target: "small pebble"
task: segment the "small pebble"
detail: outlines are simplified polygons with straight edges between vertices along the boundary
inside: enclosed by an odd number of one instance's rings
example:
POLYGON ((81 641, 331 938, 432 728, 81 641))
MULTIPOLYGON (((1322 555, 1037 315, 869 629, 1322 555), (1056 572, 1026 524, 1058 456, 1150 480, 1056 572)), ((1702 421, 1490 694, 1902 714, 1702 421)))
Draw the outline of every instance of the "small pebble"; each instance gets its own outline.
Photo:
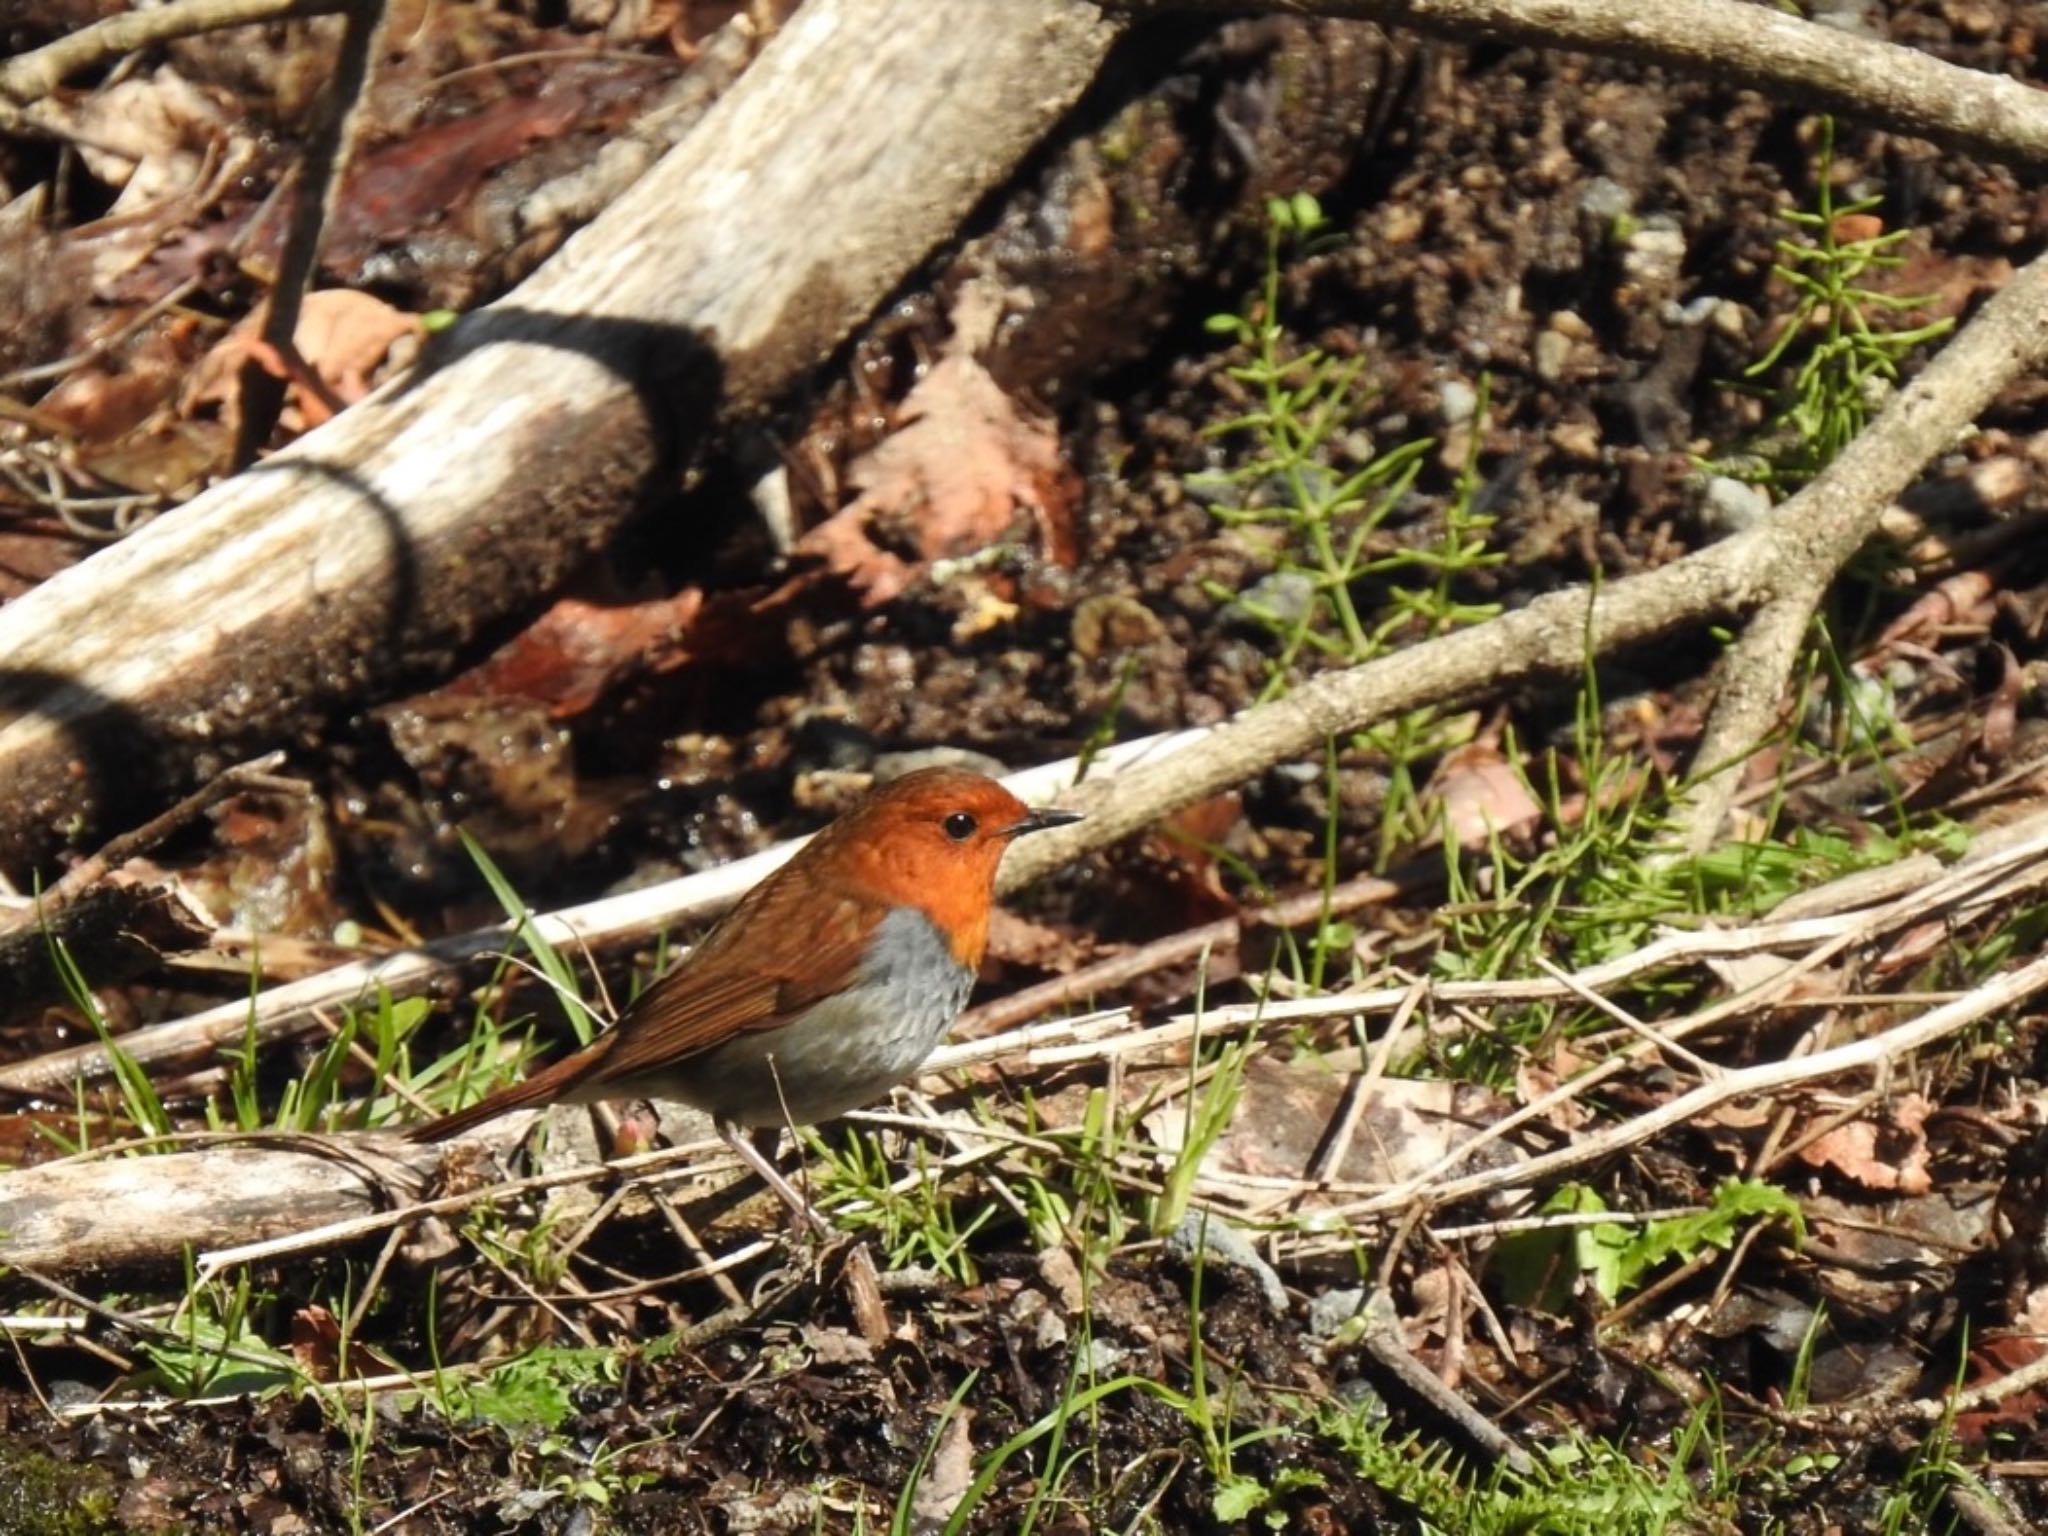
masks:
POLYGON ((1563 376, 1573 348, 1573 342, 1570 338, 1553 329, 1546 329, 1536 336, 1533 346, 1533 361, 1535 371, 1540 378, 1554 383, 1563 376))
POLYGON ((1114 1374, 1131 1353, 1128 1349, 1099 1336, 1091 1336, 1079 1350, 1081 1370, 1091 1375, 1106 1376, 1114 1374))
POLYGON ((1270 1311, 1284 1315, 1289 1301, 1279 1275, 1238 1228, 1212 1214, 1190 1211, 1163 1244, 1167 1255, 1193 1268, 1198 1254, 1205 1269, 1218 1270, 1252 1279, 1270 1311))
POLYGON ((1266 575, 1225 607, 1222 616, 1225 622, 1264 633, 1275 626, 1290 627, 1308 618, 1317 597, 1313 578, 1302 572, 1280 571, 1266 575))
POLYGON ((1624 217, 1632 211, 1634 204, 1633 196, 1616 181, 1602 175, 1587 183, 1579 198, 1579 206, 1582 212, 1595 219, 1609 222, 1624 217))
POLYGON ((1770 512, 1772 505, 1769 495, 1760 487, 1729 476, 1715 475, 1706 480, 1699 516, 1702 526, 1714 535, 1723 537, 1743 532, 1758 525, 1770 512))
POLYGON ((1325 1339, 1334 1337, 1362 1313, 1368 1294, 1361 1288, 1345 1288, 1326 1292, 1314 1298, 1308 1307, 1308 1327, 1312 1336, 1325 1339))

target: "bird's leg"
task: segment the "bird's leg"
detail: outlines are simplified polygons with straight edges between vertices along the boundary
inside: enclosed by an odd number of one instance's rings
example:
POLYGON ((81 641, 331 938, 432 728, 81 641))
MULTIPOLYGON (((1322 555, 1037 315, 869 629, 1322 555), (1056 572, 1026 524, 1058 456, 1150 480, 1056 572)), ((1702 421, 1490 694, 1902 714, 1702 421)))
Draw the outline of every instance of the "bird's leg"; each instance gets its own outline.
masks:
MULTIPOLYGON (((756 1173, 788 1207, 794 1216, 821 1241, 836 1236, 836 1230, 812 1205, 798 1189, 787 1180, 775 1166, 771 1158, 733 1122, 718 1118, 716 1125, 720 1135, 746 1166, 756 1173)), ((771 1152, 774 1144, 772 1139, 769 1144, 771 1152)))

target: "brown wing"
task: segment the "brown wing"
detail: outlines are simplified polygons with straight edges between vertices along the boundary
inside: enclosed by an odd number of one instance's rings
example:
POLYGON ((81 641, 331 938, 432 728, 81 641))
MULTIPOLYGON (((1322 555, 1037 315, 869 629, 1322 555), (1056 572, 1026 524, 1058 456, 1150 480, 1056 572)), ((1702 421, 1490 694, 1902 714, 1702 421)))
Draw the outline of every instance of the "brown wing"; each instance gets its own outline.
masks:
POLYGON ((626 1012, 616 1029, 616 1040, 590 1078, 594 1082, 618 1081, 654 1069, 666 1069, 742 1033, 772 1028, 855 981, 876 919, 873 904, 850 896, 824 906, 822 919, 814 888, 781 883, 760 887, 690 956, 646 992, 626 1012))

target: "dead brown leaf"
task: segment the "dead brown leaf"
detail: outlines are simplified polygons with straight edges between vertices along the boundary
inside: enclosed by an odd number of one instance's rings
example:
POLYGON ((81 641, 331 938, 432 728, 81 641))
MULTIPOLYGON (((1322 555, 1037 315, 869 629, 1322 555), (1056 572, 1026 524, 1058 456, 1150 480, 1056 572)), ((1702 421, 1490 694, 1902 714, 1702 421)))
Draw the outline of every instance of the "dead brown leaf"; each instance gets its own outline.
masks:
POLYGON ((1859 663, 1864 671, 1879 671, 1892 652, 1904 642, 1932 640, 1942 631, 1959 624, 1985 625, 1992 619, 1995 584, 1989 572, 1968 569, 1946 578, 1915 601, 1881 633, 1872 655, 1859 663))
POLYGON ((1865 1188, 1918 1197, 1933 1188, 1924 1125, 1932 1107, 1922 1094, 1902 1094, 1888 1104, 1885 1124, 1867 1117, 1839 1126, 1804 1146, 1797 1155, 1809 1167, 1832 1171, 1865 1188))
POLYGON ((231 421, 239 409, 239 376, 244 363, 253 359, 269 372, 288 381, 287 405, 280 421, 289 434, 311 429, 370 392, 378 376, 409 361, 421 333, 420 318, 369 294, 343 289, 313 291, 305 297, 294 333, 295 358, 282 358, 259 340, 260 310, 235 326, 198 364, 179 404, 187 415, 217 405, 231 421))
POLYGON ((861 495, 800 540, 799 550, 821 556, 832 571, 846 577, 870 607, 885 603, 902 593, 923 561, 967 555, 1000 539, 1023 512, 1037 521, 1044 546, 1057 558, 1063 542, 1057 534, 1075 499, 1074 477, 1061 458, 1054 422, 1022 410, 965 351, 943 358, 906 397, 899 430, 854 464, 848 478, 861 495))
POLYGON ((91 174, 120 191, 107 217, 125 218, 197 188, 227 129, 227 118, 213 98, 168 66, 91 92, 69 105, 54 108, 78 143, 80 158, 91 174))
POLYGON ((1513 833, 1540 820, 1543 809, 1495 743, 1480 739, 1445 754, 1425 789, 1423 799, 1441 808, 1441 826, 1462 847, 1484 847, 1496 836, 1513 833))
POLYGON ((972 1411, 961 1407, 947 1420, 913 1496, 913 1510, 921 1528, 938 1529, 950 1519, 973 1481, 972 1411))
POLYGON ((302 1371, 311 1379, 318 1382, 333 1382, 339 1373, 340 1329, 338 1321, 326 1307, 312 1304, 293 1313, 290 1328, 290 1352, 302 1371))
POLYGON ((581 593, 566 596, 481 663, 440 691, 457 696, 513 698, 544 704, 550 718, 559 721, 579 716, 633 678, 665 675, 696 664, 725 659, 759 659, 781 643, 772 601, 744 591, 706 592, 691 586, 669 595, 638 600, 616 593, 617 582, 597 579, 581 593))

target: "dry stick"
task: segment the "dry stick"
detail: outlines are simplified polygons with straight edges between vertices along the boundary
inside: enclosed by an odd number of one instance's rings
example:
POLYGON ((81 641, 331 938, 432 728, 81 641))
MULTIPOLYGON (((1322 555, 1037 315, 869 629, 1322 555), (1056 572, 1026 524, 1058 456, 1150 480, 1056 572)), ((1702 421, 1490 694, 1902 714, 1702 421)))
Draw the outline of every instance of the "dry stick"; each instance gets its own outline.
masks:
POLYGON ((1704 622, 1748 612, 1813 579, 1827 579, 1860 545, 1877 518, 1932 458, 1950 445, 2007 384, 2048 357, 2048 257, 2037 257, 2010 280, 1826 471, 1754 529, 1667 565, 1591 592, 1581 589, 1549 594, 1489 623, 1310 681, 1286 697, 1248 711, 1166 762, 1120 776, 1106 792, 1073 797, 1089 820, 1042 834, 1019 846, 1003 866, 1001 887, 1012 890, 1168 812, 1242 782, 1271 764, 1308 755, 1330 735, 1350 732, 1421 706, 1460 702, 1539 676, 1577 676, 1588 660, 1704 622))
POLYGON ((176 0, 160 7, 109 16, 43 46, 0 63, 0 94, 21 105, 47 95, 70 75, 141 48, 205 32, 324 14, 343 8, 348 0, 176 0))
MULTIPOLYGON (((274 358, 296 359, 295 336, 305 293, 313 278, 321 236, 332 215, 354 123, 388 10, 383 0, 350 0, 345 15, 345 29, 332 74, 322 93, 299 165, 283 247, 258 337, 274 358)), ((264 365, 258 348, 243 361, 239 370, 239 411, 230 469, 238 472, 253 463, 277 423, 285 397, 287 379, 264 365)))
MULTIPOLYGON (((280 781, 273 776, 286 759, 283 751, 274 751, 225 769, 203 786, 150 820, 109 840, 98 851, 70 869, 43 894, 44 911, 72 899, 113 870, 158 845, 218 802, 242 790, 286 788, 304 794, 308 787, 295 781, 280 781)), ((0 919, 0 931, 13 926, 0 919)))
POLYGON ((1762 1063, 1732 1072, 1675 1097, 1654 1109, 1574 1142, 1571 1146, 1496 1169, 1428 1185, 1414 1180, 1349 1207, 1345 1214, 1356 1219, 1403 1208, 1419 1197, 1436 1203, 1461 1200, 1503 1188, 1536 1184, 1578 1167, 1603 1160, 1736 1099, 1762 1096, 1790 1087, 1867 1068, 1886 1067, 1895 1060, 1948 1037, 2048 987, 2048 955, 1992 979, 1964 997, 1878 1034, 1799 1059, 1762 1063))
POLYGON ((966 1013, 953 1033, 953 1039, 973 1039, 1000 1033, 1032 1019, 1099 994, 1115 992, 1142 977, 1199 959, 1204 952, 1235 948, 1250 927, 1293 928, 1399 898, 1410 888, 1397 880, 1368 875, 1340 883, 1329 891, 1312 891, 1158 939, 1106 957, 1068 973, 993 1000, 966 1013))
MULTIPOLYGON (((1284 9, 1298 14, 1359 19, 1454 38, 1577 50, 1716 79, 1932 140, 1938 144, 2026 164, 2048 163, 2048 95, 2027 83, 1956 66, 1899 46, 1816 24, 1739 0, 1285 0, 1284 9)), ((1251 8, 1243 0, 1113 0, 1113 9, 1132 16, 1210 13, 1236 16, 1251 8)))
MULTIPOLYGON (((1743 768, 1770 733, 1778 728, 1788 704, 1790 681, 1811 620, 1839 568, 1839 563, 1823 569, 1810 568, 1788 573, 1787 586, 1753 616, 1718 665, 1714 700, 1693 756, 1693 776, 1674 807, 1673 824, 1683 851, 1697 857, 1719 841, 1722 824, 1742 784, 1743 768)), ((1873 528, 1882 508, 1872 508, 1866 528, 1873 528)), ((1841 558, 1854 553, 1853 545, 1841 558)))

